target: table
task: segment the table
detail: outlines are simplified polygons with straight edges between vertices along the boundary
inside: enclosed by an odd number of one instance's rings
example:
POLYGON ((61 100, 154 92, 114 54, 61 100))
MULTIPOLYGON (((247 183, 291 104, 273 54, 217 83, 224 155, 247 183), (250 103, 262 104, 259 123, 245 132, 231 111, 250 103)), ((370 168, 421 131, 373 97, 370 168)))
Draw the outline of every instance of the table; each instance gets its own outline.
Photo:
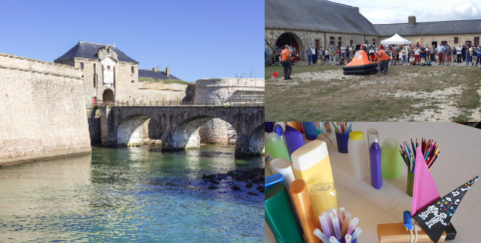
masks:
MULTIPOLYGON (((481 130, 467 126, 448 122, 355 122, 352 130, 362 131, 366 134, 368 128, 376 128, 379 132, 380 142, 391 136, 401 142, 424 138, 433 139, 440 144, 440 155, 431 171, 440 193, 442 197, 474 177, 481 174, 481 130)), ((355 179, 349 160, 348 154, 340 154, 337 149, 334 132, 329 134, 329 138, 334 142, 329 150, 329 154, 336 188, 340 196, 340 205, 345 206, 347 212, 352 212, 354 217, 359 217, 360 221, 358 225, 363 231, 359 238, 359 242, 378 242, 377 229, 377 224, 392 223, 398 223, 403 222, 403 211, 411 209, 412 198, 406 194, 406 181, 407 169, 404 163, 402 167, 402 176, 396 179, 383 180, 383 186, 379 191, 372 187, 369 176, 361 180, 355 179)), ((457 231, 456 239, 448 242, 464 242, 481 243, 481 179, 479 179, 467 193, 451 220, 457 231)), ((265 243, 277 242, 265 221, 265 243)))

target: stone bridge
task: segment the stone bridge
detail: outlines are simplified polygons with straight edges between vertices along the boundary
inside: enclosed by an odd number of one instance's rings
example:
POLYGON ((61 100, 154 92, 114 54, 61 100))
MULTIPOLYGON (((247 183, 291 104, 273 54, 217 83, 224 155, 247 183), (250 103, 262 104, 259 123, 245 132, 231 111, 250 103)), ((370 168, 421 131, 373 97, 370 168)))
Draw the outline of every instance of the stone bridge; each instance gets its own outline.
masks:
POLYGON ((235 157, 240 158, 250 156, 260 155, 264 146, 264 107, 258 106, 233 106, 229 107, 221 106, 133 106, 129 107, 113 106, 111 107, 101 107, 101 135, 102 145, 111 146, 122 146, 140 144, 146 139, 157 140, 161 140, 162 146, 162 150, 184 150, 188 148, 197 148, 200 146, 199 129, 204 123, 215 118, 221 119, 232 125, 237 134, 235 150, 235 157))

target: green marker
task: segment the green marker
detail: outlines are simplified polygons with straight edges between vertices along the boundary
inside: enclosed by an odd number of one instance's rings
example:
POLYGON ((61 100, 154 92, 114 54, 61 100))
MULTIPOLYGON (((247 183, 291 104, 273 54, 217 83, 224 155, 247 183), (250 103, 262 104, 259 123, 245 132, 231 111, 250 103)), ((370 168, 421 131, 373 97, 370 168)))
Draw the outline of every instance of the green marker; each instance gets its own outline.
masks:
POLYGON ((266 152, 271 155, 272 159, 281 158, 283 158, 291 162, 291 160, 286 146, 282 138, 276 133, 268 133, 265 139, 266 152))

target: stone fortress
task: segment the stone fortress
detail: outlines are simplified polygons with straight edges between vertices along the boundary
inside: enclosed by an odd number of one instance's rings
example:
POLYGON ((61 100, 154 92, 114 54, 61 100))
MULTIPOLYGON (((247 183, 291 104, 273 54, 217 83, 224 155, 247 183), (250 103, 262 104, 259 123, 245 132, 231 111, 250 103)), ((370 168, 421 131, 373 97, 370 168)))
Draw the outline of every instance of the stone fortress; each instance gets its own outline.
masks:
MULTIPOLYGON (((259 145, 249 145, 250 140, 259 144, 262 133, 257 132, 264 124, 264 110, 243 108, 242 104, 253 104, 264 105, 264 79, 230 78, 208 79, 199 80, 195 83, 185 82, 169 73, 168 67, 165 71, 139 69, 139 63, 125 54, 115 46, 83 42, 79 41, 73 48, 52 63, 0 53, 0 133, 0 166, 41 159, 91 152, 91 145, 102 145, 102 133, 110 133, 101 129, 101 117, 104 106, 116 103, 130 103, 131 111, 136 111, 132 104, 146 106, 142 111, 149 111, 149 103, 160 104, 174 101, 178 105, 183 105, 212 103, 222 108, 217 116, 214 108, 204 116, 200 114, 204 109, 199 109, 188 122, 179 121, 185 112, 196 108, 170 109, 160 109, 156 111, 171 111, 176 114, 176 121, 164 123, 168 128, 159 128, 162 115, 152 121, 144 116, 128 118, 125 121, 138 121, 130 123, 119 121, 119 128, 128 127, 128 135, 121 131, 115 136, 127 142, 131 141, 137 137, 146 142, 161 140, 164 132, 169 130, 180 135, 185 126, 192 134, 189 138, 198 138, 200 142, 216 144, 242 144, 237 151, 249 146, 259 151, 259 145), (245 113, 256 125, 247 126, 237 122, 234 130, 235 118, 243 118, 245 113), (238 106, 235 112, 230 112, 230 123, 218 118, 228 118, 225 111, 229 111, 229 106, 238 106), (238 140, 236 132, 242 133, 242 140, 238 140), (178 123, 183 125, 176 129, 178 123)), ((176 141, 177 137, 170 134, 166 138, 176 141)), ((110 117, 122 117, 122 114, 116 114, 110 117)))
POLYGON ((468 41, 473 45, 480 45, 481 27, 481 19, 426 22, 417 22, 415 16, 409 16, 407 23, 385 24, 373 24, 360 13, 360 8, 324 0, 265 0, 265 40, 272 47, 290 45, 301 51, 300 58, 306 60, 305 50, 311 45, 317 48, 333 46, 337 47, 355 44, 368 44, 379 45, 381 40, 387 39, 396 33, 415 44, 420 40, 421 29, 423 25, 423 35, 422 44, 434 45, 447 44, 453 47, 464 44, 468 41))

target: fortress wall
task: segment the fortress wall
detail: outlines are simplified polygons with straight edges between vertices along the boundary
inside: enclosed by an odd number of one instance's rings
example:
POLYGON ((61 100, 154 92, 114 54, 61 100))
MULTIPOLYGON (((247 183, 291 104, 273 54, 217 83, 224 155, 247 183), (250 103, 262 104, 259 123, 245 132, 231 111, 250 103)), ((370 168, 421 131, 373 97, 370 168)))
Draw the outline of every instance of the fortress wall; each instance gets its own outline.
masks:
POLYGON ((80 70, 71 66, 46 62, 0 53, 0 166, 9 165, 23 162, 91 152, 85 104, 82 94, 82 79, 80 70))
MULTIPOLYGON (((213 79, 202 79, 196 81, 196 86, 194 102, 202 103, 207 101, 210 102, 231 102, 231 104, 241 103, 239 101, 255 100, 264 99, 264 95, 265 83, 264 79, 240 78, 217 78, 213 79)), ((201 138, 201 142, 208 144, 232 145, 235 143, 237 136, 233 126, 221 119, 214 119, 207 122, 200 128, 199 133, 201 138)))

